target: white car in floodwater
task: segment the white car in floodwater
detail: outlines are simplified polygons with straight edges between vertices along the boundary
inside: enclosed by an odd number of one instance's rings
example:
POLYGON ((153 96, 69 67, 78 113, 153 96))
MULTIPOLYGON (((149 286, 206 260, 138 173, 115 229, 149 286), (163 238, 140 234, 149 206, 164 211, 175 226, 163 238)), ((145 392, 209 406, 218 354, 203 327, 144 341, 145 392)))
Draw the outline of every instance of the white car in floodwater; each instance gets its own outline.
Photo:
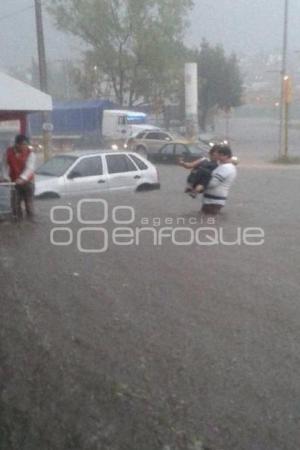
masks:
POLYGON ((39 198, 55 198, 76 195, 82 195, 99 193, 109 191, 123 190, 134 191, 156 189, 160 188, 159 175, 155 166, 150 162, 141 156, 133 152, 120 152, 109 150, 100 150, 96 151, 81 151, 57 155, 47 161, 38 168, 35 173, 35 196, 39 198))

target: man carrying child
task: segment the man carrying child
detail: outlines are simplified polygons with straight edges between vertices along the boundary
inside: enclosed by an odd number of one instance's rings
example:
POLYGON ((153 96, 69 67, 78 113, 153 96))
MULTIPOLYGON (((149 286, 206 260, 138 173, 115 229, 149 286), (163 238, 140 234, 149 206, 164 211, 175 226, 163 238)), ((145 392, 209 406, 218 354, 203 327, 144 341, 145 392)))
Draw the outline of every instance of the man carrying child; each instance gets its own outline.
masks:
POLYGON ((203 201, 202 212, 205 214, 215 215, 219 213, 222 208, 225 204, 230 188, 236 177, 236 163, 232 158, 232 153, 230 147, 226 145, 214 145, 209 152, 210 160, 201 159, 191 163, 186 163, 180 160, 180 164, 187 169, 193 169, 187 180, 188 181, 188 185, 185 191, 194 197, 199 193, 203 193, 203 201))
POLYGON ((195 161, 188 163, 180 159, 180 165, 187 169, 192 169, 190 174, 187 179, 187 186, 184 193, 188 193, 191 197, 196 198, 197 194, 203 192, 206 188, 211 178, 211 174, 214 169, 218 166, 219 150, 222 147, 218 145, 214 145, 209 152, 209 159, 205 158, 201 158, 195 161))

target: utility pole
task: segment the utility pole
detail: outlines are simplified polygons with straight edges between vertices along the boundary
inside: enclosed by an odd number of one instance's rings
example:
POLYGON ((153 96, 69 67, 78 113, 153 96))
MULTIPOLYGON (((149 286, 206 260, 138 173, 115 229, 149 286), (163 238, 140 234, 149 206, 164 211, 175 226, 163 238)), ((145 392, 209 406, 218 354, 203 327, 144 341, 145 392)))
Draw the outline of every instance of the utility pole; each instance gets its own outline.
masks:
POLYGON ((290 77, 286 75, 284 78, 284 157, 288 159, 288 151, 289 131, 288 127, 289 121, 289 108, 290 104, 292 101, 292 82, 291 77, 290 77))
POLYGON ((65 84, 67 100, 70 100, 71 96, 70 91, 70 82, 69 69, 70 63, 65 59, 64 58, 62 65, 63 63, 63 71, 65 84))
POLYGON ((225 139, 229 144, 230 140, 230 120, 231 110, 230 108, 226 108, 225 111, 225 139))
MULTIPOLYGON (((35 4, 36 25, 37 41, 39 69, 40 90, 48 94, 48 81, 47 72, 46 57, 44 37, 43 23, 42 14, 42 7, 41 0, 34 0, 35 4)), ((49 124, 50 117, 48 112, 43 112, 43 139, 44 159, 47 160, 50 155, 51 129, 50 122, 49 124)))
POLYGON ((186 121, 186 136, 191 139, 197 139, 199 130, 198 117, 198 67, 197 63, 185 63, 185 99, 186 121))
POLYGON ((286 153, 288 144, 287 139, 288 135, 287 131, 288 124, 287 122, 288 118, 288 114, 286 110, 286 95, 287 69, 287 57, 288 35, 288 22, 289 4, 289 0, 284 0, 284 17, 283 40, 282 58, 281 79, 281 91, 280 114, 279 141, 279 157, 283 156, 282 155, 282 138, 283 126, 285 123, 285 149, 284 153, 286 153))

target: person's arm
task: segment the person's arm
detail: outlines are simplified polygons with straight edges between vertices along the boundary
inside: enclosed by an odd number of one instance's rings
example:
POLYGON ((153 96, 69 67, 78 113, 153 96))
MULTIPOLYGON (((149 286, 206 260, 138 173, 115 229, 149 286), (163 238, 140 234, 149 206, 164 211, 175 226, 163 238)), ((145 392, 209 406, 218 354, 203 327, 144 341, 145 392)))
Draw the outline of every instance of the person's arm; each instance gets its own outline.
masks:
POLYGON ((35 167, 36 156, 35 155, 33 152, 31 152, 27 160, 25 168, 21 175, 19 177, 21 181, 25 182, 29 181, 29 180, 34 173, 35 167))
POLYGON ((192 162, 185 162, 182 160, 179 161, 179 164, 183 167, 187 169, 193 169, 199 166, 199 165, 205 158, 201 158, 197 160, 192 162))

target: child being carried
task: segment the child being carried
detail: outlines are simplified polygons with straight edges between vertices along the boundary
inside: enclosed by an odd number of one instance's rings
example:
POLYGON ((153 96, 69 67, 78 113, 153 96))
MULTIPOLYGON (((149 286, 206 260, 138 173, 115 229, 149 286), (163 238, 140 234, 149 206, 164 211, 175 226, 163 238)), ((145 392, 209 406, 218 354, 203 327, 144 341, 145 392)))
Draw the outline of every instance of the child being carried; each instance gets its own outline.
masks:
POLYGON ((212 172, 218 165, 218 155, 219 145, 214 145, 209 152, 209 159, 202 158, 190 163, 187 163, 182 160, 178 163, 184 167, 188 169, 192 169, 187 179, 187 185, 184 193, 188 193, 191 197, 195 198, 198 194, 203 192, 207 187, 210 181, 212 172))

